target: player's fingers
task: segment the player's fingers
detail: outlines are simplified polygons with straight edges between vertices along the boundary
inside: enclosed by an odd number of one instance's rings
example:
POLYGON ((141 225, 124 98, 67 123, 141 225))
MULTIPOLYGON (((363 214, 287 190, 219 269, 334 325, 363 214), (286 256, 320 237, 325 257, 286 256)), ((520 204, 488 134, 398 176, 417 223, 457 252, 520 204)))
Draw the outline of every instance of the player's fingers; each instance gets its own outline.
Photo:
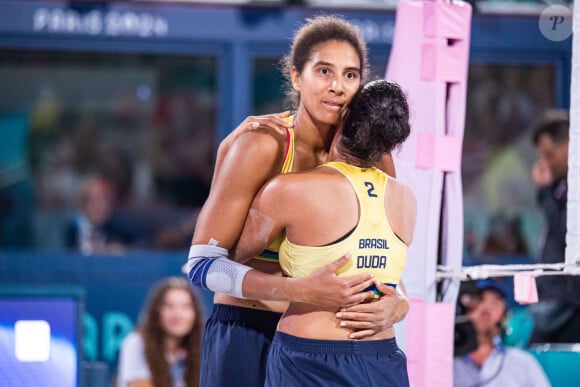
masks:
POLYGON ((249 116, 245 119, 248 120, 248 121, 274 117, 275 118, 280 118, 280 119, 289 117, 292 114, 289 110, 277 113, 266 114, 257 116, 249 116))
POLYGON ((357 305, 373 297, 373 292, 371 291, 369 292, 360 292, 351 295, 346 298, 343 307, 347 308, 352 306, 357 305))
POLYGON ((278 125, 274 125, 266 123, 262 121, 251 121, 247 123, 246 122, 244 129, 249 131, 254 130, 260 128, 270 130, 274 130, 278 132, 282 133, 286 130, 285 129, 278 125))
POLYGON ((373 329, 377 325, 367 321, 363 321, 343 320, 345 321, 340 321, 340 326, 346 328, 354 330, 371 329, 373 329))
MULTIPOLYGON (((349 291, 353 294, 359 293, 363 292, 372 285, 374 284, 374 280, 375 279, 371 278, 364 281, 351 286, 349 284, 349 291)), ((369 291, 365 293, 371 296, 374 294, 372 291, 369 291)))
POLYGON ((293 126, 293 123, 286 120, 284 115, 268 115, 264 116, 254 117, 254 120, 259 122, 264 125, 273 126, 278 126, 280 127, 289 128, 293 126))
POLYGON ((248 116, 243 124, 244 128, 248 130, 255 129, 262 127, 268 127, 277 130, 282 131, 293 126, 292 122, 288 122, 283 118, 287 118, 290 114, 290 110, 276 114, 271 114, 259 116, 248 116))
POLYGON ((361 304, 354 306, 346 308, 341 308, 340 312, 345 313, 367 314, 372 314, 376 313, 378 309, 377 308, 376 303, 363 303, 365 304, 361 304))
MULTIPOLYGON (((351 257, 351 253, 346 253, 345 255, 334 261, 329 264, 325 265, 323 270, 330 273, 334 273, 339 269, 345 265, 347 264, 351 257)), ((351 286, 349 285, 348 284, 348 279, 347 281, 347 286, 351 286)))
POLYGON ((256 121, 249 123, 250 129, 256 129, 260 128, 266 130, 273 130, 281 134, 283 134, 287 132, 288 126, 272 121, 266 121, 262 120, 260 121, 256 121))
MULTIPOLYGON (((374 321, 374 315, 369 313, 350 312, 346 312, 340 311, 336 313, 336 318, 337 318, 344 321, 345 322, 364 322, 368 323, 370 321, 374 321)), ((356 308, 355 307, 357 306, 349 308, 348 309, 356 308)))
POLYGON ((368 287, 375 283, 374 276, 370 273, 365 273, 359 274, 353 276, 345 277, 345 284, 354 292, 358 292, 362 291, 368 287))
POLYGON ((396 292, 396 291, 392 286, 384 285, 386 284, 379 282, 381 281, 375 281, 374 283, 377 290, 381 292, 384 296, 394 296, 396 292))
POLYGON ((350 339, 362 339, 373 335, 377 333, 374 330, 370 329, 364 329, 362 330, 356 331, 351 333, 349 336, 350 339))

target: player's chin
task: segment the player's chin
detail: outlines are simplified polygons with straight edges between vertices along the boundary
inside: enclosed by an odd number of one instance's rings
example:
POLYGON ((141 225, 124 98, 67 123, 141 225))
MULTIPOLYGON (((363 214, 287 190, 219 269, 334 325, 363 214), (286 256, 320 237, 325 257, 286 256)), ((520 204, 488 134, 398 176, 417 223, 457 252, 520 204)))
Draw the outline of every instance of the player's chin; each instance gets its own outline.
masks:
POLYGON ((319 122, 323 124, 328 125, 334 126, 338 123, 340 115, 339 113, 335 113, 329 112, 325 114, 324 114, 319 117, 319 122))

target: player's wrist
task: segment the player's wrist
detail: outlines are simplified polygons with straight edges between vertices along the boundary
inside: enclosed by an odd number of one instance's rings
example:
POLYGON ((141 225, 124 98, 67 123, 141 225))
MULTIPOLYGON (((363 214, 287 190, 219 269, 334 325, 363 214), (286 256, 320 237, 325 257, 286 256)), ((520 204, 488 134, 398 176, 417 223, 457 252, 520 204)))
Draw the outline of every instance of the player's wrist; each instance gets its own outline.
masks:
POLYGON ((286 301, 293 302, 304 302, 303 295, 303 287, 299 278, 283 277, 284 281, 284 294, 286 301))
POLYGON ((395 307, 394 319, 393 324, 398 323, 405 319, 408 313, 410 306, 409 302, 406 296, 402 293, 399 297, 398 304, 396 308, 395 307))

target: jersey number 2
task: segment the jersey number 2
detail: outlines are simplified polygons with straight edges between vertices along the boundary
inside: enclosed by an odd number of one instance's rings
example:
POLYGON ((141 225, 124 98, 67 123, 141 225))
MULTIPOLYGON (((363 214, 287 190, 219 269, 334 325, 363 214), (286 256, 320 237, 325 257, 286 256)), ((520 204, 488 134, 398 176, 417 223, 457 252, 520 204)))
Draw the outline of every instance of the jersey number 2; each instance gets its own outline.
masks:
POLYGON ((376 195, 374 192, 375 187, 374 187, 373 183, 369 182, 365 182, 365 186, 369 189, 367 189, 367 194, 368 192, 369 197, 377 197, 377 193, 376 195))

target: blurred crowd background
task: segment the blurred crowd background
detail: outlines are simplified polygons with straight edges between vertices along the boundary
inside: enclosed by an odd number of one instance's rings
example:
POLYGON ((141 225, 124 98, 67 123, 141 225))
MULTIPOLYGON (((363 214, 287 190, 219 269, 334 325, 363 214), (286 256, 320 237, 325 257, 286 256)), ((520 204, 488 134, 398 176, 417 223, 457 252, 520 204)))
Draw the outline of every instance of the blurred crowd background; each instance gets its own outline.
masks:
MULTIPOLYGON (((88 177, 97 175, 108 181, 115 221, 133 230, 132 235, 120 238, 128 248, 182 249, 193 231, 196 213, 208 194, 216 146, 225 131, 233 129, 238 114, 235 107, 228 107, 221 92, 235 89, 219 84, 223 82, 245 82, 244 93, 228 100, 239 101, 246 109, 237 109, 249 115, 284 110, 280 87, 282 79, 277 64, 287 41, 274 42, 278 46, 250 53, 249 63, 234 74, 224 72, 223 56, 192 47, 185 55, 181 46, 172 52, 168 42, 161 53, 157 47, 145 47, 137 52, 119 52, 114 44, 91 49, 91 36, 85 36, 86 45, 54 48, 49 41, 40 43, 38 48, 12 46, 0 48, 0 144, 0 246, 4 249, 56 250, 70 247, 70 224, 76 222, 83 207, 83 186, 88 177), (233 123, 228 127, 218 127, 219 120, 233 123)), ((497 37, 474 35, 469 78, 467 113, 462 165, 465 205, 465 251, 467 258, 504 255, 530 257, 537 256, 543 226, 529 172, 536 156, 530 138, 530 126, 546 109, 566 104, 566 67, 569 45, 553 43, 553 53, 544 47, 517 53, 509 28, 518 28, 505 15, 484 13, 480 16, 503 27, 497 37), (499 56, 488 47, 477 48, 478 41, 495 38, 509 50, 499 56)), ((353 13, 370 37, 372 76, 383 76, 389 53, 388 27, 392 26, 392 7, 381 1, 328 1, 326 5, 343 6, 338 12, 353 13), (377 7, 391 23, 381 25, 359 17, 364 5, 377 7)), ((67 23, 83 23, 87 14, 96 9, 107 13, 107 2, 88 3, 63 2, 60 13, 50 10, 46 21, 33 9, 29 22, 44 23, 28 40, 34 40, 40 30, 45 38, 60 35, 49 29, 65 28, 67 23)), ((281 17, 279 8, 263 7, 241 15, 242 28, 251 29, 281 17)), ((529 15, 528 7, 540 4, 525 2, 518 17, 537 23, 538 15, 529 15)), ((507 2, 506 14, 516 12, 518 3, 507 2)), ((154 2, 154 8, 142 10, 154 14, 163 2, 154 2)), ((10 2, 1 6, 10 14, 10 2)), ((140 23, 130 18, 119 23, 140 23)))

